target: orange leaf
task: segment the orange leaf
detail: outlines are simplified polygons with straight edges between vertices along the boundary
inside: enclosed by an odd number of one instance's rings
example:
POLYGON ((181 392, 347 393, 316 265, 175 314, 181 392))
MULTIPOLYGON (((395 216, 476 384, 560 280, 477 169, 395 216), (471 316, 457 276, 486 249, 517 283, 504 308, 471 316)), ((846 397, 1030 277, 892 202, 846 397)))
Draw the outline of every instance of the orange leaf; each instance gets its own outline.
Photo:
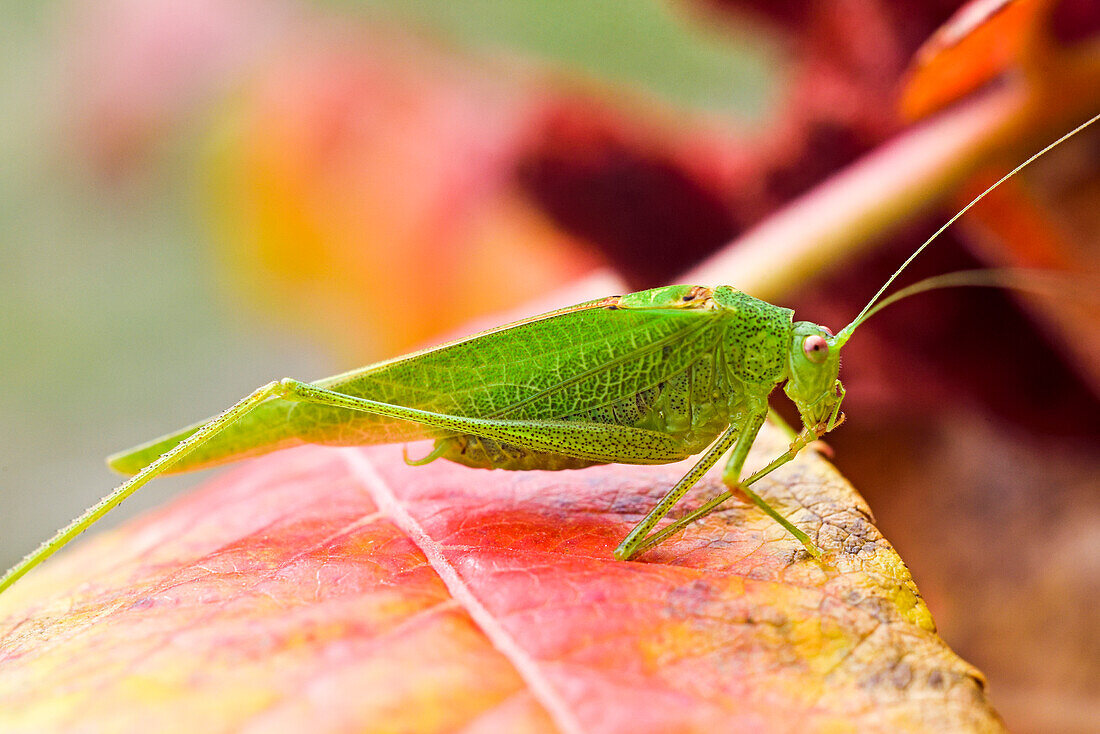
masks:
MULTIPOLYGON (((1096 42, 1100 13, 1095 3, 1056 2, 1052 0, 1008 0, 969 3, 920 50, 903 92, 902 109, 909 118, 921 117, 968 94, 980 85, 1000 77, 1003 87, 1015 89, 1022 102, 987 132, 987 148, 976 174, 955 200, 960 207, 1002 175, 1045 136, 1051 136, 1091 117, 1097 110, 1096 86, 1100 76, 1100 47, 1096 42)), ((1089 138, 1096 134, 1089 130, 990 195, 970 216, 980 222, 979 236, 968 238, 968 246, 986 263, 1057 269, 1078 278, 1077 293, 1065 300, 1035 299, 1030 306, 1060 342, 1063 350, 1096 393, 1100 388, 1100 332, 1090 326, 1095 308, 1081 296, 1095 290, 1097 266, 1093 255, 1095 211, 1089 138), (1043 177, 1043 168, 1056 171, 1043 177)))
POLYGON ((261 300, 265 314, 280 312, 314 334, 346 347, 356 362, 403 352, 467 321, 508 307, 586 273, 599 262, 524 200, 510 179, 531 119, 542 103, 533 92, 515 81, 486 78, 484 73, 401 37, 363 31, 350 42, 328 34, 320 40, 300 39, 264 69, 213 127, 203 180, 204 192, 233 282, 261 300))
POLYGON ((1034 0, 1001 0, 997 2, 980 1, 967 3, 918 50, 900 102, 902 113, 908 119, 920 118, 970 93, 1006 71, 1020 56, 1043 4, 1034 0))
MULTIPOLYGON (((687 467, 608 467, 572 472, 485 472, 442 462, 419 468, 406 467, 396 446, 365 450, 302 448, 259 459, 148 517, 98 539, 29 576, 0 599, 0 728, 6 731, 405 731, 614 732, 679 731, 988 731, 1001 728, 985 697, 981 675, 943 644, 905 566, 871 523, 863 499, 823 460, 809 453, 760 484, 764 494, 817 538, 827 552, 823 565, 809 560, 798 544, 747 502, 737 501, 632 563, 612 561, 610 551, 630 526, 687 467)), ((784 435, 768 427, 749 460, 757 466, 786 445, 784 435)), ((688 504, 720 490, 712 474, 688 504)))

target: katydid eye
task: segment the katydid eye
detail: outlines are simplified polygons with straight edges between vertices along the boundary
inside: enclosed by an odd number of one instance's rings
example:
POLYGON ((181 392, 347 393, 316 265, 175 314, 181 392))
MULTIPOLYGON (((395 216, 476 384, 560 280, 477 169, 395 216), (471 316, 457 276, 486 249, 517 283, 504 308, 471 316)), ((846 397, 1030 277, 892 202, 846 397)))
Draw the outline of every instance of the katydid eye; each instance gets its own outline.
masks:
POLYGON ((803 350, 808 359, 814 363, 819 364, 824 362, 828 354, 828 344, 825 338, 820 335, 811 335, 804 340, 803 345, 803 350))

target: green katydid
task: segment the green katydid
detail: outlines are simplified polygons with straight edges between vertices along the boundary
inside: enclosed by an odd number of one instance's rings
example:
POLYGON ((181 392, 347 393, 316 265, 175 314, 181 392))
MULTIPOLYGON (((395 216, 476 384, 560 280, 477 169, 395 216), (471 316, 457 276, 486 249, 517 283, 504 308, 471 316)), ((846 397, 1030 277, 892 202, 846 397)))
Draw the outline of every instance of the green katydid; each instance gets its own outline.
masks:
POLYGON ((840 350, 862 322, 885 306, 925 289, 958 285, 991 284, 990 279, 942 276, 924 281, 878 301, 896 278, 945 229, 1001 183, 1058 144, 1094 122, 1099 114, 1038 152, 969 203, 910 255, 850 324, 835 335, 822 325, 794 320, 792 310, 765 303, 731 287, 671 286, 594 300, 486 331, 471 337, 308 384, 288 378, 265 385, 214 418, 108 458, 111 468, 133 476, 0 577, 1 592, 159 474, 208 467, 304 443, 355 445, 435 439, 435 449, 417 464, 443 458, 473 467, 512 469, 574 469, 604 463, 653 464, 676 462, 702 452, 696 464, 625 537, 613 554, 625 561, 708 513, 739 490, 784 528, 816 559, 823 554, 813 541, 751 489, 751 484, 792 459, 805 447, 841 423, 844 389, 838 377, 840 350), (784 391, 797 407, 804 426, 787 451, 750 477, 740 478, 746 457, 767 416, 769 394, 784 381, 784 391), (656 532, 650 532, 690 488, 728 451, 724 480, 731 489, 656 532))

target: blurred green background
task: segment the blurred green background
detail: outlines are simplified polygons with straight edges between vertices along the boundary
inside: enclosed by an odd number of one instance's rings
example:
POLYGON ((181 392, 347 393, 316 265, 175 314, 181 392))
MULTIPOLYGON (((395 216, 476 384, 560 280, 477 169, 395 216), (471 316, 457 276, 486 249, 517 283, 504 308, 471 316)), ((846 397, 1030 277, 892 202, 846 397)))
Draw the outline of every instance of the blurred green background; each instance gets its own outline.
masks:
MULTIPOLYGON (((709 113, 759 120, 775 88, 770 45, 695 33, 663 3, 649 1, 618 9, 582 2, 546 4, 537 2, 444 4, 411 2, 335 3, 5 2, 0 7, 0 275, 0 406, 6 427, 0 457, 0 565, 9 564, 116 484, 102 463, 107 454, 216 412, 263 382, 288 374, 310 380, 389 355, 394 348, 340 350, 322 331, 312 334, 307 313, 292 325, 267 313, 224 268, 264 269, 264 262, 226 261, 210 215, 211 175, 201 160, 224 133, 223 122, 250 83, 286 53, 316 36, 354 35, 367 26, 406 27, 459 54, 489 58, 499 53, 580 72, 592 83, 615 84, 709 113)), ((158 480, 103 522, 109 527, 200 478, 158 480)), ((264 283, 262 272, 252 281, 275 302, 295 283, 264 283)), ((325 39, 317 54, 340 41, 325 39)), ((250 238, 239 229, 228 237, 250 238)))
MULTIPOLYGON (((236 302, 231 292, 219 286, 210 261, 210 237, 196 216, 195 172, 187 140, 160 144, 155 169, 129 181, 104 181, 76 146, 67 101, 64 44, 65 8, 59 3, 4 2, 0 30, 0 310, 0 410, 4 424, 0 464, 0 563, 7 566, 118 482, 103 465, 104 455, 217 409, 276 374, 322 375, 335 367, 327 349, 301 332, 281 329, 236 302)), ((106 523, 115 524, 195 480, 167 480, 138 495, 106 523)))

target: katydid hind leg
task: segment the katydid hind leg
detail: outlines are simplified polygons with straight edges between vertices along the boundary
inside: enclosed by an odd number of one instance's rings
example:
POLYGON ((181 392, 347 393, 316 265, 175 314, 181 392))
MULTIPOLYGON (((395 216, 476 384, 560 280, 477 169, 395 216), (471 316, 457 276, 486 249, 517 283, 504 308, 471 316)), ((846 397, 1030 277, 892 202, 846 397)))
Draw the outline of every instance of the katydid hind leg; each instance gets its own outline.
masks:
MULTIPOLYGON (((394 417, 461 432, 466 431, 498 435, 505 440, 513 438, 508 432, 537 431, 542 424, 535 422, 511 421, 497 421, 450 416, 385 404, 339 393, 310 384, 287 378, 263 386, 206 423, 156 458, 24 558, 0 577, 0 593, 66 545, 144 485, 205 444, 261 403, 273 397, 394 417)), ((657 457, 674 450, 671 438, 648 431, 619 426, 602 426, 580 423, 572 423, 567 426, 557 426, 581 433, 598 431, 608 433, 624 446, 639 438, 649 440, 655 447, 657 457)), ((669 456, 662 461, 677 460, 681 456, 669 456)))
MULTIPOLYGON (((476 418, 438 413, 384 403, 342 393, 324 387, 285 378, 279 383, 282 397, 320 406, 370 413, 410 421, 457 434, 469 434, 506 442, 536 450, 552 452, 609 463, 669 463, 686 458, 682 448, 673 436, 654 431, 621 425, 580 421, 516 420, 476 418)), ((435 451, 422 461, 414 459, 411 463, 422 463, 435 457, 435 451)))
POLYGON ((127 480, 25 557, 0 578, 0 592, 4 591, 28 572, 58 551, 147 483, 211 439, 246 413, 273 395, 280 394, 282 389, 279 382, 272 382, 258 389, 206 423, 194 433, 164 453, 127 480))

